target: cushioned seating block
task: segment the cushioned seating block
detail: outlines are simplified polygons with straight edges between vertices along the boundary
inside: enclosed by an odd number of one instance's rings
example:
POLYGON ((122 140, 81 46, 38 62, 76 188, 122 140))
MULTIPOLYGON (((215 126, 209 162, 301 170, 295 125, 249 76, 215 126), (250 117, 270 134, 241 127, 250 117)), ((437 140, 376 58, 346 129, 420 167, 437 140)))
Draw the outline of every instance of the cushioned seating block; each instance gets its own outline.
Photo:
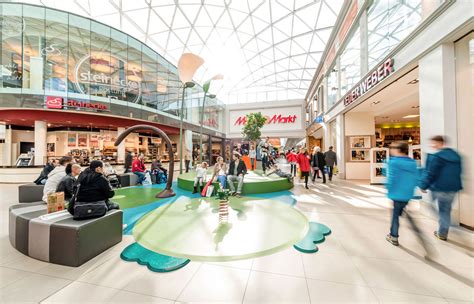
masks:
POLYGON ((29 203, 42 201, 44 185, 37 185, 33 183, 29 183, 29 184, 20 185, 19 188, 19 202, 22 203, 29 203))
POLYGON ((118 174, 117 176, 119 180, 122 187, 126 187, 130 186, 130 175, 127 173, 123 173, 125 174, 118 174))
POLYGON ((21 252, 33 258, 57 264, 69 266, 79 266, 122 240, 122 220, 123 214, 121 210, 110 210, 104 217, 80 221, 73 220, 71 215, 66 211, 50 214, 45 218, 40 216, 47 214, 46 204, 34 203, 32 204, 18 204, 10 207, 9 235, 11 244, 21 252))
POLYGON ((137 175, 136 175, 133 173, 122 173, 124 174, 119 174, 118 177, 120 181, 122 187, 125 187, 137 185, 138 179, 137 175))

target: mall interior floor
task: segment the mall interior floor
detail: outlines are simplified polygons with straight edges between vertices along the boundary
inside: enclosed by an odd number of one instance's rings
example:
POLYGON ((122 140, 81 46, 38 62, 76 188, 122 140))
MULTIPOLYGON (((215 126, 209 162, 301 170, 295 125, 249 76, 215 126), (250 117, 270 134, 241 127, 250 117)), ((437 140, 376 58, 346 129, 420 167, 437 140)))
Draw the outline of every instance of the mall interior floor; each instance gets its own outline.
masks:
POLYGON ((448 242, 438 241, 433 235, 437 221, 420 215, 418 203, 412 203, 409 208, 428 240, 429 247, 436 253, 430 262, 424 259, 424 250, 405 219, 401 220, 400 247, 394 247, 385 240, 389 225, 390 205, 381 187, 368 185, 364 182, 335 181, 326 185, 318 183, 306 191, 300 183, 292 190, 298 202, 297 207, 311 219, 328 225, 333 232, 314 254, 303 254, 291 248, 276 254, 251 260, 220 263, 206 263, 192 262, 180 270, 169 273, 154 273, 134 263, 122 261, 119 256, 122 249, 133 241, 131 236, 125 236, 123 242, 78 268, 72 268, 50 264, 26 257, 11 247, 8 240, 8 206, 17 202, 11 199, 17 197, 17 185, 0 185, 0 302, 84 303, 89 302, 133 303, 142 302, 164 303, 183 302, 295 303, 299 302, 328 303, 332 302, 347 303, 466 303, 474 300, 473 278, 474 274, 474 263, 473 252, 474 234, 466 230, 453 228, 448 242))

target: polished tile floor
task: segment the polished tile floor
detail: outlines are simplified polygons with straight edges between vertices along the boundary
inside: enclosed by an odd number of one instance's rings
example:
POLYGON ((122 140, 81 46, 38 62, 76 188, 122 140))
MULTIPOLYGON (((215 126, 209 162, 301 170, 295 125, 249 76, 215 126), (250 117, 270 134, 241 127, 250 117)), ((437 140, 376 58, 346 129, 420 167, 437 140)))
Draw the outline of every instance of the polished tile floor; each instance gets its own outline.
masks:
POLYGON ((291 248, 273 255, 250 260, 220 263, 200 263, 192 262, 180 270, 169 273, 154 273, 137 264, 122 261, 119 256, 122 249, 133 241, 132 237, 125 236, 123 242, 78 268, 73 268, 45 263, 24 256, 11 247, 8 240, 8 206, 17 202, 17 185, 0 185, 0 303, 89 303, 93 302, 122 303, 178 303, 189 302, 212 303, 386 303, 472 303, 474 296, 473 282, 474 276, 474 234, 464 229, 453 228, 448 242, 437 241, 432 235, 436 222, 419 214, 417 202, 412 203, 409 209, 426 237, 428 246, 432 253, 430 260, 425 259, 425 251, 404 218, 401 223, 400 247, 394 247, 383 239, 388 231, 390 208, 389 202, 385 197, 383 188, 361 182, 335 181, 330 184, 324 185, 318 182, 307 191, 299 184, 293 190, 294 197, 298 202, 296 207, 302 211, 311 219, 328 225, 333 231, 316 254, 303 254, 291 248))

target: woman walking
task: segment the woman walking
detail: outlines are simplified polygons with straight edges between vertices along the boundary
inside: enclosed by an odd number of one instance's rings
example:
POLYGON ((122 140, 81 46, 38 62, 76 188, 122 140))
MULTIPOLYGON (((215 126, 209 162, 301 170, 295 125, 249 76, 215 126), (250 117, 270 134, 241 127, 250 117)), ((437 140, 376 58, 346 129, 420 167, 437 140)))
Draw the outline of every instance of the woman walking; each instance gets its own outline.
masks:
POLYGON ((301 172, 301 176, 304 177, 305 184, 305 188, 308 189, 308 180, 310 172, 311 167, 310 164, 310 160, 306 149, 305 148, 301 148, 299 153, 297 157, 297 162, 299 166, 301 172))

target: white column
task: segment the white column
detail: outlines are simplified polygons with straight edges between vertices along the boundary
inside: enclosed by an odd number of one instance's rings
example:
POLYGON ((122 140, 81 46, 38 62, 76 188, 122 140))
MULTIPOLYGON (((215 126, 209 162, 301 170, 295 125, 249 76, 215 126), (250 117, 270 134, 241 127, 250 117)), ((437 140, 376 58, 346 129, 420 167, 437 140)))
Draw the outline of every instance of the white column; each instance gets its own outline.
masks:
MULTIPOLYGON (((119 162, 121 163, 125 161, 125 141, 124 139, 117 147, 117 162, 119 162)), ((117 137, 121 135, 125 130, 126 129, 122 127, 118 127, 117 132, 117 137)))
POLYGON ((7 126, 5 130, 5 134, 3 147, 2 156, 2 165, 6 166, 10 166, 14 160, 12 160, 12 131, 11 127, 7 126))
POLYGON ((35 121, 34 126, 34 146, 35 150, 34 157, 34 165, 41 166, 39 165, 44 165, 46 163, 47 149, 46 145, 47 139, 47 123, 44 121, 35 121))
POLYGON ((336 144, 335 151, 337 154, 337 161, 339 172, 339 178, 341 178, 345 179, 346 174, 345 171, 345 125, 344 116, 345 115, 341 114, 336 117, 336 144))
MULTIPOLYGON (((457 147, 457 130, 455 71, 454 44, 443 44, 432 51, 419 60, 419 88, 421 145, 423 154, 422 157, 424 163, 427 153, 433 152, 430 147, 430 138, 436 135, 441 135, 446 136, 449 140, 449 146, 457 147)), ((453 223, 459 223, 459 212, 458 197, 453 206, 452 218, 453 223)), ((421 211, 425 214, 430 216, 429 209, 426 204, 430 201, 429 195, 424 195, 421 211)))

